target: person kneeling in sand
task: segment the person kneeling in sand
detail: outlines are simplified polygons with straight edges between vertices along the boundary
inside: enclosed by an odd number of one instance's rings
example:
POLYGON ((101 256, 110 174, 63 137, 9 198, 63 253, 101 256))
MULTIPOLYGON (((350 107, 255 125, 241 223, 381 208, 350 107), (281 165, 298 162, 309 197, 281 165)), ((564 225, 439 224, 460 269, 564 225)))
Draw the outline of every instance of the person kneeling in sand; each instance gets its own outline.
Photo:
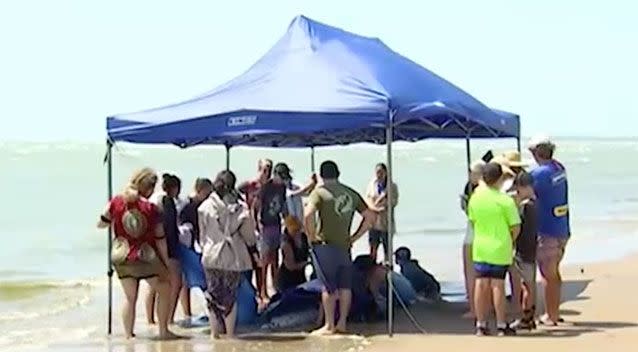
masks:
POLYGON ((515 335, 515 330, 511 329, 506 320, 506 304, 504 280, 513 258, 513 244, 520 231, 520 218, 517 207, 512 197, 501 192, 503 177, 503 170, 500 164, 490 162, 483 169, 483 178, 485 185, 479 186, 471 197, 468 206, 468 218, 472 222, 474 230, 473 252, 472 256, 476 273, 475 306, 477 318, 476 327, 477 336, 489 335, 487 321, 490 305, 490 298, 492 298, 497 320, 497 328, 499 336, 515 335))
POLYGON ((441 288, 439 283, 434 276, 419 265, 418 261, 411 258, 411 251, 406 247, 401 247, 395 251, 395 257, 396 263, 401 267, 401 273, 411 284, 415 291, 428 301, 435 302, 440 300, 441 288))

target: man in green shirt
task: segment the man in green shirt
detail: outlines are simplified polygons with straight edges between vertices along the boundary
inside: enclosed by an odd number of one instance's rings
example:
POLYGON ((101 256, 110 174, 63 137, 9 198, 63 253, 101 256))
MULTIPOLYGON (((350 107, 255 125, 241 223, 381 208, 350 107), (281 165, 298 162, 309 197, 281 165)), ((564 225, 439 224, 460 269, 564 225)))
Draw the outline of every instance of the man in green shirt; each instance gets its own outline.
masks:
POLYGON ((324 310, 325 323, 323 328, 316 330, 318 334, 346 333, 346 324, 352 298, 351 290, 352 280, 352 264, 350 251, 351 245, 370 229, 375 219, 375 214, 369 209, 360 195, 351 188, 337 181, 340 175, 337 165, 332 160, 321 163, 320 170, 320 175, 323 182, 312 191, 305 209, 304 222, 306 233, 312 244, 311 252, 316 273, 323 283, 322 302, 324 310), (354 234, 350 236, 350 231, 355 211, 362 215, 362 220, 354 234), (339 320, 335 326, 335 309, 337 298, 339 302, 339 320), (314 220, 317 212, 319 220, 318 229, 314 226, 314 220))
POLYGON ((474 228, 473 252, 472 256, 476 273, 475 292, 475 307, 477 319, 477 335, 481 336, 489 334, 486 321, 490 308, 490 296, 492 299, 497 318, 497 329, 500 336, 516 334, 506 322, 505 288, 504 280, 509 267, 512 263, 513 257, 513 244, 520 231, 520 218, 518 209, 512 197, 500 191, 504 179, 502 166, 494 162, 485 165, 483 169, 483 184, 479 186, 471 196, 468 206, 468 216, 474 228))

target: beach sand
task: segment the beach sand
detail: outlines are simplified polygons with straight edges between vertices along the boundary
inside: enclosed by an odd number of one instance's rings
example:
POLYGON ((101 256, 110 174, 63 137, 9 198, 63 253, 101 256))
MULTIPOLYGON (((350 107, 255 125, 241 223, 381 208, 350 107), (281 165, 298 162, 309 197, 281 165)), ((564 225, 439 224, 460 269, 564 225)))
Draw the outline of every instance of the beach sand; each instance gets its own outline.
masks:
POLYGON ((460 317, 466 307, 457 303, 445 303, 434 307, 421 304, 411 307, 412 312, 427 334, 420 333, 397 306, 396 334, 391 338, 387 337, 385 324, 352 327, 357 335, 346 337, 314 337, 303 334, 251 335, 239 341, 225 341, 211 342, 203 331, 180 332, 189 335, 189 339, 166 342, 154 341, 151 337, 155 333, 139 322, 139 337, 132 342, 116 337, 109 339, 101 337, 31 349, 53 351, 103 351, 150 352, 181 351, 185 352, 208 351, 304 351, 385 351, 464 350, 468 349, 493 352, 504 351, 599 351, 610 348, 614 350, 635 350, 635 345, 638 340, 638 304, 634 297, 638 287, 638 254, 626 258, 610 262, 578 265, 565 268, 563 300, 560 312, 567 322, 555 328, 542 328, 531 333, 525 332, 515 337, 474 337, 472 320, 464 320, 460 317))

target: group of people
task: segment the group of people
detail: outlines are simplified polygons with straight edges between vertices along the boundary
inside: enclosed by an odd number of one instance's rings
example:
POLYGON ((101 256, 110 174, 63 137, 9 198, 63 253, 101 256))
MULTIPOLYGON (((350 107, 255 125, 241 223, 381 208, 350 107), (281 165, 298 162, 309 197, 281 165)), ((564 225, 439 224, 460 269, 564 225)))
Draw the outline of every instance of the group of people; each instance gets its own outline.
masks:
POLYGON ((470 305, 470 315, 476 318, 476 331, 479 336, 490 335, 487 320, 492 307, 496 314, 496 326, 498 335, 514 335, 518 329, 533 329, 537 326, 535 313, 537 264, 540 271, 544 288, 544 304, 546 312, 538 320, 540 324, 555 326, 562 320, 559 315, 561 280, 559 268, 570 234, 568 199, 568 187, 565 167, 554 158, 555 145, 549 138, 540 136, 530 140, 529 149, 538 166, 527 173, 519 152, 511 152, 472 164, 470 172, 470 179, 462 197, 462 208, 467 213, 468 229, 464 243, 464 257, 467 293, 470 305), (512 325, 507 320, 505 281, 509 273, 512 292, 512 299, 518 318, 512 325))
MULTIPOLYGON (((316 334, 344 333, 352 302, 353 276, 352 245, 367 233, 369 240, 369 261, 376 264, 379 246, 383 248, 384 260, 389 262, 388 234, 395 230, 387 222, 387 215, 398 203, 398 186, 388 183, 386 165, 378 164, 364 196, 339 181, 340 170, 334 161, 325 161, 320 165, 319 177, 313 174, 305 185, 295 183, 288 165, 264 159, 258 162, 258 176, 238 185, 234 172, 227 170, 220 171, 213 181, 202 177, 196 180, 193 193, 186 201, 180 198, 182 183, 176 175, 162 174, 160 192, 155 192, 159 176, 151 169, 145 168, 133 174, 124 190, 109 201, 98 222, 99 227, 111 227, 114 235, 110 257, 125 292, 123 319, 126 338, 134 337, 135 312, 140 280, 146 280, 151 289, 145 300, 149 322, 153 323, 156 309, 160 338, 168 339, 176 337, 169 329, 180 299, 185 315, 190 316, 190 288, 183 265, 185 256, 197 253, 207 306, 210 313, 211 337, 217 338, 222 334, 232 337, 235 331, 238 289, 242 280, 255 282, 258 302, 266 305, 273 290, 283 292, 307 282, 306 269, 310 264, 322 285, 321 304, 323 325, 316 334), (360 222, 351 230, 355 213, 360 214, 360 222)), ((496 313, 498 335, 511 335, 518 329, 535 328, 535 291, 537 262, 543 279, 546 314, 540 317, 540 323, 554 325, 561 321, 558 313, 561 283, 559 267, 570 233, 565 167, 554 159, 555 145, 547 138, 535 138, 529 148, 539 167, 527 173, 518 153, 509 153, 473 164, 462 204, 469 222, 464 249, 467 287, 471 313, 476 319, 477 335, 489 335, 487 319, 492 305, 496 313), (520 314, 516 322, 508 325, 506 311, 505 278, 509 272, 513 300, 520 314)), ((397 263, 415 288, 421 287, 436 298, 441 289, 434 278, 411 259, 408 248, 400 248, 395 254, 397 263)), ((375 287, 383 284, 385 272, 381 267, 378 272, 375 287)))
POLYGON ((222 334, 233 337, 237 312, 237 291, 242 278, 256 282, 258 301, 264 305, 269 301, 269 286, 280 292, 299 286, 307 280, 306 267, 312 263, 315 275, 323 282, 322 302, 324 326, 316 333, 325 334, 344 332, 351 302, 352 269, 351 246, 357 240, 370 231, 370 257, 376 261, 379 245, 383 247, 386 262, 390 258, 387 245, 388 237, 387 212, 398 203, 398 189, 396 184, 388 185, 386 165, 378 164, 364 200, 358 192, 339 182, 340 172, 335 162, 327 161, 321 164, 319 178, 312 174, 308 183, 302 186, 294 183, 289 165, 264 159, 258 162, 258 174, 256 178, 238 185, 235 174, 229 170, 220 171, 213 181, 203 178, 196 180, 193 194, 186 200, 180 199, 181 181, 176 175, 162 174, 161 191, 155 192, 159 178, 153 169, 145 168, 133 174, 124 190, 109 201, 98 222, 100 228, 111 227, 114 234, 111 256, 113 266, 121 282, 126 298, 123 310, 123 322, 127 339, 134 337, 135 312, 140 280, 146 280, 151 288, 145 300, 149 323, 155 323, 155 309, 157 313, 160 338, 169 339, 176 336, 169 330, 180 299, 185 315, 190 316, 190 285, 185 282, 182 259, 187 251, 199 253, 205 280, 204 292, 209 311, 212 337, 217 338, 222 334), (363 216, 353 235, 350 230, 355 212, 363 216), (339 305, 338 321, 335 316, 337 301, 339 305), (385 191, 392 186, 391 196, 385 191), (272 281, 268 285, 268 273, 272 281), (307 197, 305 206, 302 197, 307 197))

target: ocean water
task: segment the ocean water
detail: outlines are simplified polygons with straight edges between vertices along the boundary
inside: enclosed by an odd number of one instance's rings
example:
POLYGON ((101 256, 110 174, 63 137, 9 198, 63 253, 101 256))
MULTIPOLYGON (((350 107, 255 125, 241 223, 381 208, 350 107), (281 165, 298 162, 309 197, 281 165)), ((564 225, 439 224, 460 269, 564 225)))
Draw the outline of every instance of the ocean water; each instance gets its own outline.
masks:
MULTIPOLYGON (((107 242, 106 232, 95 229, 95 223, 107 200, 106 168, 103 162, 105 147, 99 143, 34 143, 0 142, 0 181, 5 199, 0 208, 0 300, 0 347, 81 339, 87 336, 103 336, 105 329, 107 242)), ((465 142, 432 140, 414 144, 400 143, 394 146, 394 176, 400 191, 400 203, 396 212, 398 233, 395 245, 408 245, 425 267, 447 283, 446 289, 460 293, 461 264, 460 247, 466 222, 459 208, 459 197, 466 177, 465 142)), ((570 183, 570 201, 574 231, 566 260, 572 264, 611 259, 638 250, 637 230, 638 226, 638 140, 602 140, 566 139, 558 141, 558 158, 567 166, 570 183)), ((185 150, 167 146, 139 146, 120 144, 114 148, 114 191, 121 189, 134 169, 149 165, 159 172, 173 172, 182 178, 186 195, 196 177, 212 177, 225 166, 225 150, 215 147, 197 147, 185 150)), ((375 163, 385 160, 385 147, 356 145, 347 147, 320 148, 316 150, 317 164, 326 159, 335 160, 341 167, 342 181, 363 192, 372 175, 375 163)), ((286 162, 291 166, 298 181, 305 182, 310 174, 310 150, 289 150, 238 148, 231 151, 231 168, 241 180, 255 176, 257 159, 264 157, 286 162)), ((472 141, 472 154, 478 158, 488 149, 500 152, 515 148, 514 140, 472 141)), ((356 252, 365 252, 367 244, 364 239, 354 247, 356 252)), ((118 296, 121 288, 116 284, 113 288, 118 296)), ((119 314, 115 314, 115 326, 119 326, 119 314)))

